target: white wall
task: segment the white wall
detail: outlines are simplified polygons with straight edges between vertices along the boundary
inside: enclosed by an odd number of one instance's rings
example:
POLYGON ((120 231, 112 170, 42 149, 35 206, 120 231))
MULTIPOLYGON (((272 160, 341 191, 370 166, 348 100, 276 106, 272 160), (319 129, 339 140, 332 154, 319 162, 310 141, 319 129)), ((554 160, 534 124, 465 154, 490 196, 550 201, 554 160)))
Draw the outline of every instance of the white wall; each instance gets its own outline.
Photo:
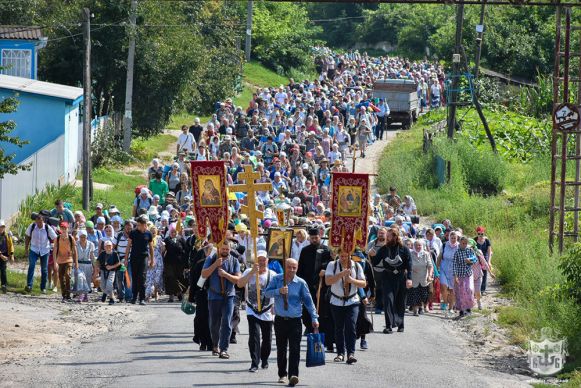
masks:
POLYGON ((20 202, 30 195, 32 195, 44 189, 47 184, 58 184, 60 180, 65 182, 65 135, 61 136, 41 149, 22 163, 25 164, 32 162, 30 171, 22 171, 15 175, 6 175, 0 182, 0 218, 7 219, 13 216, 18 210, 20 202))

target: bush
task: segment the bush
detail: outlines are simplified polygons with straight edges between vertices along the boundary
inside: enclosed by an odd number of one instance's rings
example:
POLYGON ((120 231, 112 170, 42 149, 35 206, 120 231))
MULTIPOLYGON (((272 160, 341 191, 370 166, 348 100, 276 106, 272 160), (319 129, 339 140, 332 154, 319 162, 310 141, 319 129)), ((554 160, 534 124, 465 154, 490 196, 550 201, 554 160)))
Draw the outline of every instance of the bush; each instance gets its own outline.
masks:
POLYGON ((566 278, 566 288, 568 289, 568 293, 580 303, 581 303, 581 243, 576 243, 570 247, 567 253, 561 257, 561 261, 559 267, 565 276, 566 278))
POLYGON ((117 133, 113 124, 111 123, 107 123, 102 130, 98 131, 92 144, 91 143, 92 157, 92 164, 94 168, 102 166, 112 166, 122 164, 126 164, 133 160, 130 154, 123 151, 123 139, 121 135, 117 133))

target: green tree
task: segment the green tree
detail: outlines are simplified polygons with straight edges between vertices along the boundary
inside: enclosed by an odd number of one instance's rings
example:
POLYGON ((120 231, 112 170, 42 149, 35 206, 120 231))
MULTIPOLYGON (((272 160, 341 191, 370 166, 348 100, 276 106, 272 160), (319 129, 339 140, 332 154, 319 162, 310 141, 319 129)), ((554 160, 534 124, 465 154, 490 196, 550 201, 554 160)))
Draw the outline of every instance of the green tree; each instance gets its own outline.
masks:
POLYGON ((310 24, 305 4, 287 2, 283 3, 278 3, 262 1, 255 3, 253 27, 253 56, 267 66, 282 74, 287 73, 292 69, 303 70, 314 65, 312 59, 308 54, 316 42, 315 35, 320 29, 310 24))
MULTIPOLYGON (((19 165, 13 162, 15 154, 5 154, 5 146, 0 146, 0 180, 6 175, 13 175, 21 171, 30 169, 30 165, 19 165)), ((0 122, 0 144, 11 144, 20 147, 28 143, 28 141, 24 141, 14 136, 9 135, 16 127, 16 123, 11 120, 8 121, 0 122)), ((0 103, 0 113, 6 114, 11 113, 16 111, 18 104, 17 98, 4 98, 0 103)))
MULTIPOLYGON (((215 101, 233 94, 235 82, 241 73, 241 53, 236 44, 240 23, 237 3, 224 0, 201 0, 193 2, 161 2, 150 0, 141 0, 138 4, 138 15, 134 80, 133 118, 134 130, 140 134, 151 134, 163 129, 173 111, 186 108, 191 111, 208 112, 215 101)), ((94 16, 91 21, 92 55, 92 68, 94 103, 93 112, 98 115, 124 111, 124 105, 130 0, 69 0, 65 2, 46 0, 23 0, 16 2, 0 2, 0 24, 43 25, 43 31, 49 38, 47 47, 39 52, 39 76, 48 81, 79 86, 82 81, 82 66, 83 44, 79 23, 81 8, 88 7, 94 16)))

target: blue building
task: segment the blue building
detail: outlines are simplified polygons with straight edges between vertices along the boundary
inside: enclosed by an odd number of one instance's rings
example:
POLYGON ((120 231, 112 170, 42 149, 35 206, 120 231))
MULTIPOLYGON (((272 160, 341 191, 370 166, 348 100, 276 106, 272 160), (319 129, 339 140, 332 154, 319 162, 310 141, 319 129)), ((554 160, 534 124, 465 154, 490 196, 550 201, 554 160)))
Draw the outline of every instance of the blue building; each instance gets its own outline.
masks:
POLYGON ((0 68, 1 66, 0 74, 8 75, 32 79, 37 79, 38 50, 44 48, 47 42, 47 38, 43 36, 40 27, 12 26, 0 26, 0 68))
POLYGON ((7 175, 0 182, 0 218, 9 218, 17 212, 20 202, 28 196, 44 189, 47 184, 62 184, 74 181, 82 158, 82 130, 80 108, 83 97, 83 89, 30 79, 5 75, 0 75, 0 101, 9 97, 15 97, 20 102, 17 111, 9 114, 0 114, 0 123, 12 119, 17 125, 11 135, 30 142, 21 148, 8 144, 0 144, 5 154, 14 154, 14 162, 20 164, 31 164, 31 171, 22 171, 15 175, 7 175))

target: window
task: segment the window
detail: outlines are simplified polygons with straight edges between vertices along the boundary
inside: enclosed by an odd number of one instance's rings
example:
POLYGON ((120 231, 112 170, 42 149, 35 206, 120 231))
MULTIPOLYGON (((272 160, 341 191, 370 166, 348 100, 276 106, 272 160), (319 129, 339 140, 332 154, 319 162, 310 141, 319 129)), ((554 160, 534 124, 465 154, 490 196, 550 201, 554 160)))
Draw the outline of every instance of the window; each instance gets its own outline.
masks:
POLYGON ((3 49, 2 53, 1 74, 27 78, 32 78, 32 50, 22 49, 3 49))

